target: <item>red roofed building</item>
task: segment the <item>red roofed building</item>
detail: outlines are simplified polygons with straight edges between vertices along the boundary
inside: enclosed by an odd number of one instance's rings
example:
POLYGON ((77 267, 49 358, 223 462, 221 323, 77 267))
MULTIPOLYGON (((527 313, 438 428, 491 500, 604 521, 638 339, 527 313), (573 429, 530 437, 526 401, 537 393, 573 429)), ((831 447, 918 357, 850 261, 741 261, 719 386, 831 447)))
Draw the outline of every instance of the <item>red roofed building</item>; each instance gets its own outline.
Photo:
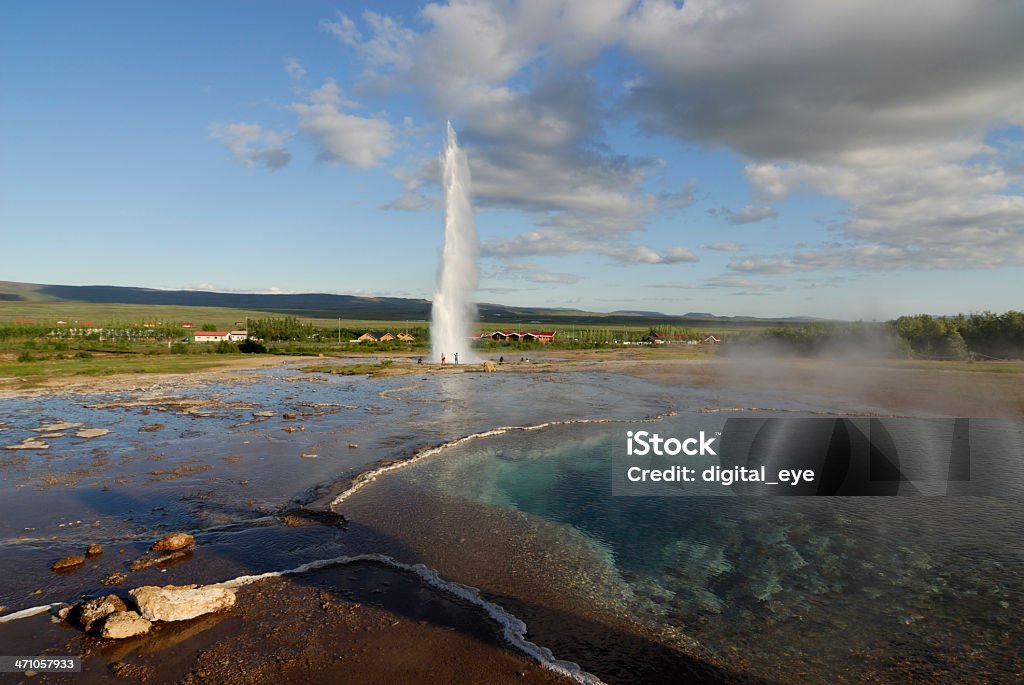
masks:
POLYGON ((496 341, 523 342, 534 342, 542 344, 548 344, 553 342, 556 332, 552 331, 534 332, 514 332, 494 331, 496 332, 480 334, 480 339, 489 338, 496 341))
POLYGON ((226 331, 198 331, 193 334, 193 342, 219 342, 229 340, 230 333, 226 331))

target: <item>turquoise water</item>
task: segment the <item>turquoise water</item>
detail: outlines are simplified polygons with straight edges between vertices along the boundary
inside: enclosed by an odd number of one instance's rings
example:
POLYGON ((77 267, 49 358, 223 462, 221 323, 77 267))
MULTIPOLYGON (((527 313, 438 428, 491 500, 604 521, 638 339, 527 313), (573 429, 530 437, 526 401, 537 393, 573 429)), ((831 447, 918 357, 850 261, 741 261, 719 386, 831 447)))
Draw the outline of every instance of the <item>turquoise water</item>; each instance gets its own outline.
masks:
MULTIPOLYGON (((727 659, 739 655, 751 672, 795 682, 826 682, 838 673, 854 679, 935 677, 949 681, 986 677, 996 682, 1012 680, 1021 667, 1019 648, 1024 640, 1024 501, 1010 497, 862 497, 856 498, 612 497, 612 455, 623 450, 625 425, 566 425, 532 433, 502 436, 451 451, 388 476, 416 488, 569 525, 603 547, 629 592, 629 613, 653 626, 680 630, 727 659)), ((657 423, 663 434, 687 434, 699 419, 691 414, 657 423)), ((585 574, 585 569, 565 569, 567 574, 585 574)))

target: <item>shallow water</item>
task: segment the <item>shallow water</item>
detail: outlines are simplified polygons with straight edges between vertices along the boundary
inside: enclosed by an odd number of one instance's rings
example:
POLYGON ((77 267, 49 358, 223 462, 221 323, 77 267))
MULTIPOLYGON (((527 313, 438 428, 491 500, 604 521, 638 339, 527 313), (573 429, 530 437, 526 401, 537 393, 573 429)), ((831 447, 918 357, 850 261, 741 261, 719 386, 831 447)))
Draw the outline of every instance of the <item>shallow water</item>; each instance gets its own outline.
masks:
MULTIPOLYGON (((105 428, 112 432, 92 439, 75 437, 78 427, 62 430, 63 436, 45 438, 48 450, 0 450, 0 607, 17 608, 41 601, 63 601, 103 577, 89 568, 71 575, 51 574, 48 564, 64 555, 79 554, 89 542, 126 546, 125 555, 140 553, 152 539, 171 530, 189 530, 219 544, 233 567, 266 570, 339 553, 345 544, 337 534, 295 550, 290 543, 265 542, 275 531, 264 524, 286 506, 328 502, 334 485, 381 460, 407 457, 421 448, 494 427, 564 419, 647 415, 666 411, 666 402, 645 395, 643 382, 624 383, 602 374, 580 374, 569 384, 562 374, 461 374, 374 379, 302 373, 288 367, 249 374, 250 382, 206 385, 177 391, 38 396, 0 401, 0 446, 16 445, 26 438, 52 434, 36 430, 57 422, 82 423, 81 428, 105 428), (252 524, 256 534, 230 532, 252 524), (215 530, 226 525, 230 531, 214 539, 215 530), (282 547, 295 555, 275 553, 282 547)), ((94 565, 109 571, 117 562, 107 554, 94 565)), ((287 530, 284 540, 299 535, 287 530)))

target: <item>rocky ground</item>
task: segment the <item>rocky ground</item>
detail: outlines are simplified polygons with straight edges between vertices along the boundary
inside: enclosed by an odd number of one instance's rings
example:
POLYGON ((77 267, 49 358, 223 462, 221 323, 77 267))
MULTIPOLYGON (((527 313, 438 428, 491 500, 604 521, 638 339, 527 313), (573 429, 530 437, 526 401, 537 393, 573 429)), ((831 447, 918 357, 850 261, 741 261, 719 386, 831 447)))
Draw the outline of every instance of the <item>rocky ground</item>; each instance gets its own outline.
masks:
POLYGON ((109 639, 45 614, 0 625, 0 642, 11 655, 83 656, 82 673, 14 677, 14 682, 95 683, 116 679, 142 683, 446 683, 467 682, 506 683, 565 683, 572 682, 506 646, 497 626, 478 609, 422 584, 418 578, 394 570, 366 564, 330 568, 290 578, 274 578, 237 589, 234 605, 187 620, 154 622, 146 634, 122 639, 109 639))

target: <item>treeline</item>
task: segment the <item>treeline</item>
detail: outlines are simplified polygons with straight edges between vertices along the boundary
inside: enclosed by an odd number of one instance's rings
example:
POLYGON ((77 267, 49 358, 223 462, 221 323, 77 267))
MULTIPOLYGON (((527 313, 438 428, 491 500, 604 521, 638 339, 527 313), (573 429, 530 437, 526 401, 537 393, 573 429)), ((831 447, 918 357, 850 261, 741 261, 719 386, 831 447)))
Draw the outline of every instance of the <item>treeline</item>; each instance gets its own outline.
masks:
MULTIPOLYGON (((317 326, 303 322, 296 317, 271 317, 247 320, 249 337, 262 340, 268 343, 308 343, 337 344, 347 348, 349 342, 366 333, 368 329, 364 328, 359 329, 317 326)), ((383 342, 363 342, 355 349, 379 351, 407 349, 409 344, 402 341, 395 340, 383 342)), ((425 328, 409 328, 407 332, 414 336, 417 342, 424 343, 429 340, 429 329, 425 328)), ((393 335, 397 335, 398 329, 389 329, 393 335)))
POLYGON ((1024 312, 1009 311, 1001 315, 990 312, 944 317, 926 315, 902 316, 886 323, 815 323, 799 327, 779 328, 730 337, 722 348, 725 353, 758 352, 813 356, 834 354, 952 360, 993 359, 1024 359, 1024 312))
POLYGON ((916 357, 964 359, 975 357, 999 359, 1024 359, 1024 313, 1017 311, 1009 311, 1001 315, 986 311, 981 313, 937 318, 927 315, 903 316, 890 323, 893 331, 909 348, 916 357))

